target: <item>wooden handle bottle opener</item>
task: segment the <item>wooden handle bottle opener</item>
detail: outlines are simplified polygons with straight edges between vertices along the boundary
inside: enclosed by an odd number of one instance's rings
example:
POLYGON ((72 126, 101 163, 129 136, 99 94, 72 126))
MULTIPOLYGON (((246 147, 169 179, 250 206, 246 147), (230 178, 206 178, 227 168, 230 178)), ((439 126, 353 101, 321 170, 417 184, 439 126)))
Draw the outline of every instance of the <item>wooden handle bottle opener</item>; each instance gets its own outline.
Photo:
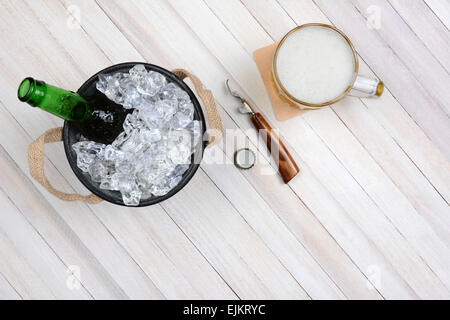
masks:
POLYGON ((261 138, 265 141, 268 148, 277 163, 279 172, 284 182, 287 183, 299 172, 299 169, 292 157, 280 139, 271 127, 259 112, 255 112, 247 101, 236 91, 231 89, 229 85, 229 80, 227 80, 226 85, 231 95, 239 99, 241 103, 239 110, 242 113, 251 115, 249 116, 256 129, 258 129, 261 138))

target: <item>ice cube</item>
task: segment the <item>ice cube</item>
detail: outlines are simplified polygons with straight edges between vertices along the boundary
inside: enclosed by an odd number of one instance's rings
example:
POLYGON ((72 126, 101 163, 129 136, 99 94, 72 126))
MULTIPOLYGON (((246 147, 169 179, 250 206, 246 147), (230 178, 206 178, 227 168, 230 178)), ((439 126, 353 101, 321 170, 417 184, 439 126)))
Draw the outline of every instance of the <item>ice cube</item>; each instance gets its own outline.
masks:
POLYGON ((184 100, 180 102, 179 103, 179 111, 190 117, 192 121, 192 119, 194 112, 194 107, 192 102, 190 101, 184 100))
POLYGON ((132 161, 124 160, 126 161, 117 161, 115 165, 115 170, 119 173, 127 174, 131 174, 134 168, 134 165, 132 161))
POLYGON ((178 129, 184 128, 192 122, 192 116, 186 115, 185 113, 178 111, 180 112, 175 113, 175 114, 172 119, 172 123, 173 128, 178 129))
POLYGON ((137 128, 141 128, 145 125, 144 124, 143 120, 139 117, 139 110, 137 109, 133 111, 133 113, 127 115, 124 121, 123 126, 124 130, 126 134, 130 134, 132 130, 137 128))
POLYGON ((78 153, 77 156, 77 165, 83 172, 87 172, 89 171, 89 167, 94 163, 95 159, 95 155, 94 155, 87 153, 78 153))
POLYGON ((99 74, 98 78, 98 82, 96 83, 96 87, 100 92, 105 93, 106 90, 108 86, 108 84, 109 78, 112 76, 105 74, 99 74))
POLYGON ((192 153, 191 149, 190 144, 177 144, 172 147, 172 148, 168 150, 168 158, 175 164, 185 164, 189 162, 189 159, 192 153))
POLYGON ((137 64, 129 70, 129 72, 130 78, 135 79, 143 78, 143 77, 147 76, 147 72, 145 66, 141 64, 137 64))
POLYGON ((167 99, 163 100, 160 100, 156 102, 155 107, 156 112, 158 116, 159 120, 166 121, 170 121, 177 110, 178 101, 175 99, 167 99))
POLYGON ((120 91, 122 92, 123 96, 123 102, 122 104, 124 108, 130 109, 134 108, 139 105, 140 105, 142 99, 141 95, 137 89, 137 87, 136 83, 131 80, 130 81, 125 83, 120 87, 120 91))
POLYGON ((182 179, 182 176, 176 176, 172 177, 169 177, 168 184, 170 189, 172 189, 176 187, 182 179))
POLYGON ((130 192, 138 189, 138 187, 134 178, 129 175, 122 173, 117 173, 115 176, 118 182, 118 187, 121 192, 130 192))
POLYGON ((80 141, 74 144, 73 143, 72 148, 77 154, 82 153, 87 153, 101 157, 102 157, 104 150, 106 146, 107 145, 99 143, 92 141, 80 141))
POLYGON ((149 144, 161 140, 161 133, 159 129, 152 129, 142 128, 139 132, 140 140, 142 143, 149 144))
POLYGON ((195 120, 189 124, 186 128, 189 132, 191 134, 192 140, 192 145, 193 149, 201 140, 202 142, 202 134, 200 121, 195 120))
POLYGON ((145 109, 140 109, 139 114, 140 119, 142 119, 145 125, 149 128, 158 128, 158 127, 160 123, 159 115, 154 106, 152 106, 145 109))
POLYGON ((161 184, 157 185, 153 185, 150 187, 150 191, 153 195, 158 196, 162 196, 168 193, 171 189, 167 184, 161 184))
POLYGON ((176 88, 174 92, 174 96, 180 103, 183 102, 190 102, 190 98, 187 92, 180 88, 176 88))
POLYGON ((122 192, 122 198, 125 205, 130 206, 138 206, 140 202, 142 192, 138 189, 127 192, 122 192))
POLYGON ((150 71, 139 83, 138 85, 138 89, 141 94, 150 96, 151 97, 155 96, 161 89, 166 84, 166 80, 164 76, 163 75, 159 73, 154 71, 150 71))
POLYGON ((98 76, 97 89, 115 102, 121 104, 126 108, 135 108, 133 112, 127 115, 123 124, 124 131, 118 135, 113 143, 107 146, 88 141, 80 141, 72 146, 77 154, 77 163, 82 170, 89 173, 93 181, 100 182, 100 189, 120 191, 125 205, 134 206, 138 205, 141 199, 147 199, 153 196, 161 196, 166 194, 180 183, 184 173, 190 168, 190 159, 195 145, 200 141, 202 129, 199 121, 193 120, 194 114, 194 107, 188 93, 175 83, 168 83, 163 75, 154 71, 147 71, 144 65, 139 64, 131 68, 128 73, 102 74, 98 76))
POLYGON ((118 185, 114 179, 112 177, 108 176, 108 177, 103 178, 99 186, 101 189, 118 191, 118 185))
POLYGON ((174 83, 172 82, 173 83, 169 83, 161 89, 159 96, 161 100, 166 100, 171 99, 174 97, 175 93, 179 87, 174 83))
POLYGON ((89 173, 91 177, 92 180, 96 182, 101 182, 107 176, 108 172, 107 168, 103 165, 103 163, 98 161, 94 161, 89 167, 89 173))
POLYGON ((127 77, 122 73, 115 73, 114 75, 107 77, 107 85, 104 92, 103 92, 108 98, 109 99, 119 104, 123 103, 123 93, 121 90, 121 86, 124 81, 127 77))
POLYGON ((119 148, 121 151, 136 155, 145 150, 148 145, 142 143, 140 139, 139 132, 138 130, 134 130, 130 132, 129 137, 127 140, 125 140, 119 148))

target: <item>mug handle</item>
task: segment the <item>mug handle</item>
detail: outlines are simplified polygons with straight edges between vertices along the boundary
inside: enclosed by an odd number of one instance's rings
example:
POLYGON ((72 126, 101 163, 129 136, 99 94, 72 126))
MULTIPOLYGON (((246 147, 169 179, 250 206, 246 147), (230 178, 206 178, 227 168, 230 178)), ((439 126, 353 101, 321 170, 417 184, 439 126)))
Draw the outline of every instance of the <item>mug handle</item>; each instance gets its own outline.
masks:
POLYGON ((358 75, 349 94, 349 95, 353 96, 362 97, 380 97, 384 90, 384 83, 380 80, 373 78, 358 75), (352 91, 357 91, 361 94, 356 94, 352 91))

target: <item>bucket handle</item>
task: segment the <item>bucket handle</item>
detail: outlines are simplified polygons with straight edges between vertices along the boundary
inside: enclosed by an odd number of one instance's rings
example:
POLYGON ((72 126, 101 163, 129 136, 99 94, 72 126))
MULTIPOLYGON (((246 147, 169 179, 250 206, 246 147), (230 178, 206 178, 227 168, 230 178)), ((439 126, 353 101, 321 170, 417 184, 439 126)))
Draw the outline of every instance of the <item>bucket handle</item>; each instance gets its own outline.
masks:
MULTIPOLYGON (((31 176, 45 188, 50 193, 60 199, 66 201, 81 201, 90 204, 98 204, 104 200, 93 194, 85 195, 74 193, 66 193, 58 190, 53 187, 45 176, 44 167, 44 154, 45 144, 63 141, 63 127, 57 127, 46 131, 28 146, 28 160, 31 176)), ((221 119, 216 106, 214 98, 210 90, 205 89, 199 79, 184 69, 176 69, 171 71, 182 80, 187 77, 191 80, 198 95, 203 102, 208 119, 210 129, 207 131, 209 135, 207 147, 209 147, 219 142, 223 136, 223 129, 221 119)))
POLYGON ((28 160, 31 176, 45 188, 45 189, 58 198, 65 201, 82 201, 91 204, 96 204, 102 201, 102 199, 93 194, 87 195, 82 195, 74 193, 68 193, 62 192, 56 189, 50 184, 45 175, 44 168, 44 152, 45 144, 48 143, 59 142, 63 140, 63 134, 62 136, 63 128, 61 127, 57 127, 46 131, 28 147, 28 160))

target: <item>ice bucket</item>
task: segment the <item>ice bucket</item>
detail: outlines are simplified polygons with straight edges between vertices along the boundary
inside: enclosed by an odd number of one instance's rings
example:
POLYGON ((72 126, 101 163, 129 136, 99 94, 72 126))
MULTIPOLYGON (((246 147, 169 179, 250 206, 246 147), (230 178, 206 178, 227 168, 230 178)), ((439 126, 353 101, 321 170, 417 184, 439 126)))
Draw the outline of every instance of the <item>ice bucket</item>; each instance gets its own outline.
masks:
MULTIPOLYGON (((65 121, 62 130, 62 137, 58 137, 60 133, 57 128, 49 130, 29 146, 28 152, 31 175, 47 189, 52 194, 63 200, 70 201, 80 200, 90 203, 98 203, 101 199, 119 205, 124 205, 120 191, 112 191, 99 188, 99 183, 92 181, 89 175, 77 167, 77 156, 71 145, 80 140, 80 133, 72 122, 65 121), (59 141, 63 140, 65 152, 69 163, 74 173, 83 185, 93 193, 93 195, 85 196, 60 192, 53 188, 45 177, 43 169, 43 149, 45 143, 59 141)), ((183 80, 186 76, 190 78, 198 95, 202 101, 209 120, 210 128, 214 129, 209 141, 204 138, 201 143, 197 144, 195 152, 191 155, 191 163, 188 170, 183 174, 182 179, 177 186, 163 196, 153 196, 147 199, 141 199, 138 207, 153 205, 171 197, 183 188, 191 179, 199 167, 205 147, 212 142, 217 142, 223 134, 222 125, 211 92, 205 89, 198 78, 183 69, 177 69, 172 72, 156 65, 138 62, 130 62, 114 65, 100 71, 89 79, 78 89, 77 93, 86 98, 101 94, 96 88, 96 84, 99 74, 104 73, 128 72, 135 64, 143 64, 148 71, 152 70, 163 74, 169 82, 174 82, 188 94, 194 106, 194 119, 201 122, 203 137, 206 131, 206 122, 202 108, 196 96, 183 80)))

